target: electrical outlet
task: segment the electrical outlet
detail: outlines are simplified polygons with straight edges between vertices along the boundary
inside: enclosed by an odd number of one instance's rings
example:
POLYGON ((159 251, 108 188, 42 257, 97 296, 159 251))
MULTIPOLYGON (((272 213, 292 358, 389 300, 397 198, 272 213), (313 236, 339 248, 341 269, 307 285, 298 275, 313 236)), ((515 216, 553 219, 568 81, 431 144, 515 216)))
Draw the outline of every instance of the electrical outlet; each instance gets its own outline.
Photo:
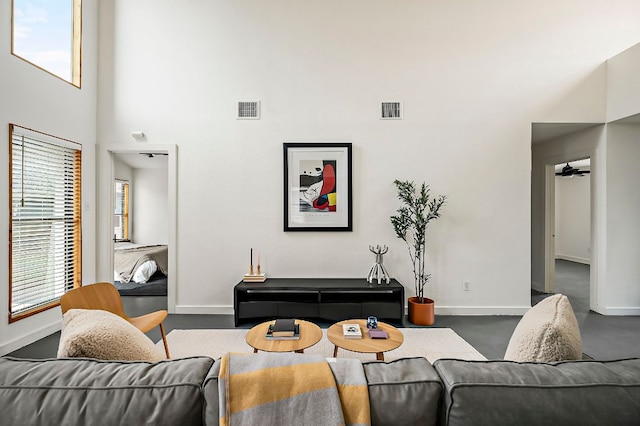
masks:
POLYGON ((468 281, 463 281, 462 286, 463 291, 470 291, 470 282, 468 281))

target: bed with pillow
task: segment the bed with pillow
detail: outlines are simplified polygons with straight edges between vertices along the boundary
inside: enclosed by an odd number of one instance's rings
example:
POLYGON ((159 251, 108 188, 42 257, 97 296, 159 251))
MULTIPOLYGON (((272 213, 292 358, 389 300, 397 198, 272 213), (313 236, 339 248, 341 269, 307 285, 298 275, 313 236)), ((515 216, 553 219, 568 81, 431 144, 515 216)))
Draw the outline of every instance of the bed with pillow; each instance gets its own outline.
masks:
POLYGON ((121 295, 166 295, 166 289, 168 266, 168 249, 167 245, 136 244, 128 242, 117 242, 114 246, 114 282, 121 295))

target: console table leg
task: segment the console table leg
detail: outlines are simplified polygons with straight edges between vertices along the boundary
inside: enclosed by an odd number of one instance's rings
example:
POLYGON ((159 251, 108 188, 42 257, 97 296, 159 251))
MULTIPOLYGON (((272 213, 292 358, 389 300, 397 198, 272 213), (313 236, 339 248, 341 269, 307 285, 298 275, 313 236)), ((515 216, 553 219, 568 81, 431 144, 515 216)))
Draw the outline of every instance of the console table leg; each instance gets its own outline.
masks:
MULTIPOLYGON (((376 355, 376 359, 379 361, 384 361, 384 353, 382 352, 378 352, 376 355)), ((335 355, 334 356, 335 358, 335 355)))
POLYGON ((337 357, 338 347, 339 346, 334 346, 334 348, 333 357, 335 358, 337 357))
POLYGON ((258 351, 258 349, 254 348, 254 353, 257 353, 258 351))

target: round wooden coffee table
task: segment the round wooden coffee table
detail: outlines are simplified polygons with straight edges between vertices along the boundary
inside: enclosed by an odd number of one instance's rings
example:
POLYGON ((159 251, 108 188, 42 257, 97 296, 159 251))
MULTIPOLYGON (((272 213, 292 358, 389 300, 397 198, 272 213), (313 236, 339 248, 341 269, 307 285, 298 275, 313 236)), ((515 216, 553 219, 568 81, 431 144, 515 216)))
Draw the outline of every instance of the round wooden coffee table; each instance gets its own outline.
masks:
POLYGON ((375 353, 377 360, 384 361, 384 353, 397 348, 403 343, 404 338, 401 332, 392 325, 382 322, 378 322, 378 328, 387 332, 389 336, 387 339, 373 339, 369 337, 365 319, 349 319, 334 324, 328 328, 327 333, 328 338, 334 345, 334 352, 333 356, 336 357, 339 348, 355 352, 366 353, 375 353), (362 339, 345 339, 343 336, 343 330, 342 325, 348 323, 359 323, 362 334, 362 339))
POLYGON ((247 333, 245 339, 247 343, 254 348, 254 354, 260 350, 268 352, 294 352, 303 353, 304 349, 311 347, 321 340, 323 334, 321 328, 315 324, 304 320, 295 320, 296 324, 299 324, 300 336, 299 340, 269 340, 265 338, 269 325, 274 323, 274 319, 257 325, 250 329, 247 333))

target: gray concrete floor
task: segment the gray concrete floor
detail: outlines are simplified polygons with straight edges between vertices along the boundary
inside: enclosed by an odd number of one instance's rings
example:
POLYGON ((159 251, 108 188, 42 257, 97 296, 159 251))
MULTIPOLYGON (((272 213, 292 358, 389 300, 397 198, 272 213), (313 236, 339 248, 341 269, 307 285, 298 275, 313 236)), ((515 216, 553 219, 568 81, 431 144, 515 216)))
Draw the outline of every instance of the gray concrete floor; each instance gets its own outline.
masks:
MULTIPOLYGON (((580 327, 583 344, 583 352, 589 357, 600 360, 640 357, 640 316, 628 316, 624 317, 604 316, 589 311, 589 266, 565 261, 556 261, 556 293, 567 294, 572 304, 580 327)), ((520 319, 520 316, 449 316, 437 315, 435 327, 444 327, 451 328, 480 352, 489 359, 502 359, 512 333, 520 319)), ((234 328, 233 315, 169 315, 165 323, 166 332, 176 329, 221 328, 234 328)), ((57 332, 8 355, 25 358, 47 358, 56 356, 60 333, 57 332)), ((126 312, 131 316, 140 315, 157 309, 166 309, 166 297, 155 296, 139 297, 122 297, 126 312)), ((160 331, 156 328, 147 334, 154 341, 160 341, 160 331)), ((532 305, 549 295, 539 294, 532 294, 532 305)), ((407 320, 402 326, 411 327, 407 320)), ((319 324, 322 328, 329 324, 319 324)))

